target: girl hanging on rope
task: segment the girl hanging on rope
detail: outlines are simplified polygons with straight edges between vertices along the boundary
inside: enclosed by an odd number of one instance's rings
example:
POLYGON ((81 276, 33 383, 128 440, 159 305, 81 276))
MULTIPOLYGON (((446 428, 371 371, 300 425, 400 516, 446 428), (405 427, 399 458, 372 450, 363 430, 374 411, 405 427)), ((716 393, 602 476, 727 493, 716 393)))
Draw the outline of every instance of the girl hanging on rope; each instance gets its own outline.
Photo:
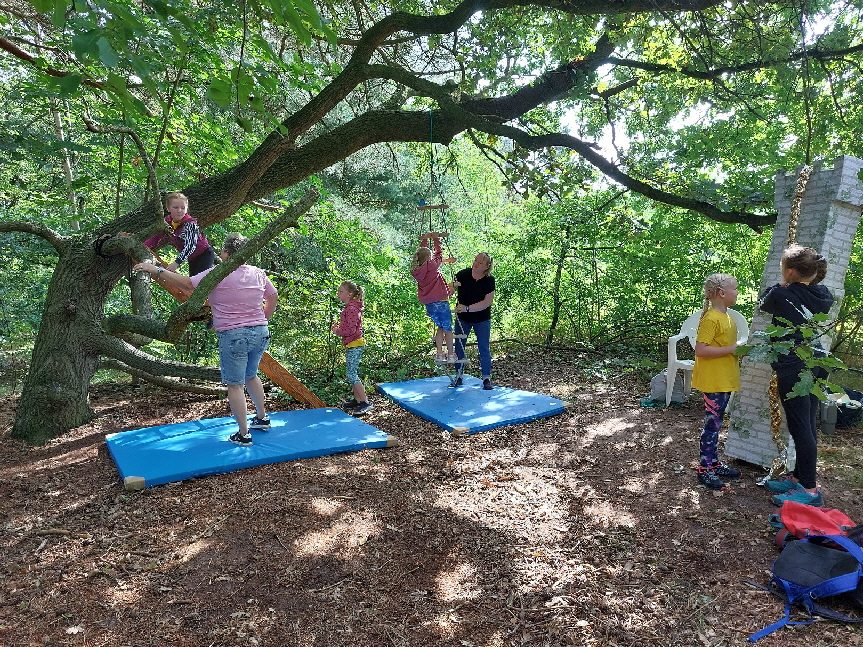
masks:
POLYGON ((440 238, 448 237, 448 233, 428 232, 421 236, 421 245, 414 254, 411 265, 411 274, 417 282, 417 295, 419 302, 425 305, 426 312, 436 326, 435 340, 436 344, 436 363, 456 362, 452 323, 452 314, 449 301, 451 292, 444 277, 440 271, 441 264, 453 259, 443 259, 440 238), (428 247, 429 239, 433 241, 434 252, 428 247), (447 345, 444 352, 444 341, 447 345))
MULTIPOLYGON (((792 390, 807 369, 804 361, 793 349, 787 354, 781 356, 771 365, 776 373, 779 397, 785 413, 788 429, 796 447, 796 461, 794 471, 782 479, 766 481, 766 487, 777 494, 773 497, 774 504, 781 505, 788 500, 815 506, 823 506, 823 498, 816 479, 817 450, 816 414, 820 400, 813 394, 795 395, 792 390)), ((793 244, 784 251, 780 264, 783 281, 767 289, 758 302, 760 309, 773 315, 772 325, 781 327, 800 326, 810 321, 815 314, 829 312, 834 300, 833 295, 820 283, 826 275, 827 267, 826 259, 814 249, 793 244)), ((795 329, 780 340, 793 342, 795 347, 810 343, 818 356, 825 354, 818 339, 808 342, 800 330, 795 329)), ((810 368, 813 379, 826 378, 826 372, 822 367, 810 368)))

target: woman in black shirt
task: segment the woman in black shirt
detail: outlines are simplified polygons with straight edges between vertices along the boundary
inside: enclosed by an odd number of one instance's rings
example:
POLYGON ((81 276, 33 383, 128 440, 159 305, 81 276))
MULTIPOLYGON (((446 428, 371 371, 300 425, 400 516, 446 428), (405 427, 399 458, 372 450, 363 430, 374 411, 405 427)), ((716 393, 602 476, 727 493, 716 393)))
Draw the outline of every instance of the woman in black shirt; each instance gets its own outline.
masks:
MULTIPOLYGON (((491 274, 493 259, 488 253, 482 252, 475 257, 472 267, 461 270, 456 275, 454 284, 457 289, 457 295, 455 336, 462 335, 465 337, 457 338, 456 353, 459 360, 465 359, 465 346, 468 335, 472 329, 476 335, 480 361, 481 374, 484 390, 492 390, 491 377, 492 363, 490 343, 491 315, 491 308, 494 296, 495 280, 491 274)), ((455 386, 461 385, 462 381, 459 376, 455 386)))

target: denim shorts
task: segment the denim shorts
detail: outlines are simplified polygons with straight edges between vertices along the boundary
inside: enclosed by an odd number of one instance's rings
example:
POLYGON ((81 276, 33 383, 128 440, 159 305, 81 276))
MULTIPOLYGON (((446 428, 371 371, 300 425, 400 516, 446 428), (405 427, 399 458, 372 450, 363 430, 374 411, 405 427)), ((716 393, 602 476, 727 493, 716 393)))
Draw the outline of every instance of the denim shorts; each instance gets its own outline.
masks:
POLYGON ((452 315, 449 301, 437 301, 425 305, 426 312, 436 326, 448 332, 452 330, 452 315))
POLYGON ((268 346, 270 337, 267 325, 235 328, 217 333, 219 344, 219 353, 222 382, 227 385, 243 384, 247 381, 257 376, 258 366, 264 353, 268 346))

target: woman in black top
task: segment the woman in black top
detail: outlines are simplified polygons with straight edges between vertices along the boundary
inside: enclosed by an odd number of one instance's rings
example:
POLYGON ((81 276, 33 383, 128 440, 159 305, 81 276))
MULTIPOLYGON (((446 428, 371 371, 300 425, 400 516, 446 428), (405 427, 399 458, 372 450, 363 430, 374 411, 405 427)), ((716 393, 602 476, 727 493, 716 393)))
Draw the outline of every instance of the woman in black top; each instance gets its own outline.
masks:
MULTIPOLYGON (((461 270, 456 275, 454 284, 457 289, 457 295, 455 336, 464 335, 456 340, 456 352, 458 359, 463 360, 465 356, 465 347, 467 335, 473 330, 476 335, 480 361, 481 374, 484 390, 492 390, 491 377, 492 363, 490 343, 491 313, 495 287, 495 279, 491 274, 493 259, 488 253, 482 252, 475 257, 472 267, 461 270)), ((456 382, 456 386, 461 385, 462 381, 460 376, 456 382)))

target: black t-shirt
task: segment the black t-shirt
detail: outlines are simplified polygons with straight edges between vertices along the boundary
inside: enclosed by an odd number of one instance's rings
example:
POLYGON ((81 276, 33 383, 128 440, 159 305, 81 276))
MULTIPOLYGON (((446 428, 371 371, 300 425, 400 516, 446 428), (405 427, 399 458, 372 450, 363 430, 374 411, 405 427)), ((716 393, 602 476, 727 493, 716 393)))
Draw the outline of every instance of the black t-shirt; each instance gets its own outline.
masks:
MULTIPOLYGON (((495 280, 493 276, 485 276, 476 281, 473 277, 471 268, 466 268, 456 274, 455 278, 460 284, 457 290, 458 303, 467 306, 480 302, 490 293, 495 292, 495 280)), ((491 307, 476 312, 463 312, 458 314, 459 318, 468 323, 475 323, 485 321, 491 318, 491 307)))

